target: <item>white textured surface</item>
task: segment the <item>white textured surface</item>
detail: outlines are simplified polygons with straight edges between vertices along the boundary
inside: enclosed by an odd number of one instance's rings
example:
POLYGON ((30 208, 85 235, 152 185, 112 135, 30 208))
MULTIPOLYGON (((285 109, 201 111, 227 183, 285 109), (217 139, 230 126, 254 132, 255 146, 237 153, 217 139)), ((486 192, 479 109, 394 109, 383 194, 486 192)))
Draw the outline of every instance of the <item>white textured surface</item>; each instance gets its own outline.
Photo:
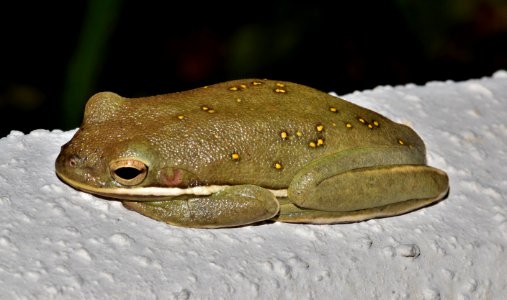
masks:
POLYGON ((423 86, 381 87, 344 96, 348 100, 380 112, 394 120, 410 124, 426 141, 430 165, 447 170, 451 180, 451 191, 448 199, 436 205, 402 216, 344 225, 306 225, 275 223, 231 229, 205 230, 178 228, 154 221, 123 208, 120 203, 107 201, 71 189, 55 177, 53 165, 60 146, 72 137, 73 132, 37 130, 27 135, 15 132, 0 140, 0 299, 62 298, 77 299, 109 298, 216 299, 222 297, 228 299, 373 299, 504 299, 507 294, 507 125, 507 72, 499 71, 493 77, 463 82, 433 82, 423 86))

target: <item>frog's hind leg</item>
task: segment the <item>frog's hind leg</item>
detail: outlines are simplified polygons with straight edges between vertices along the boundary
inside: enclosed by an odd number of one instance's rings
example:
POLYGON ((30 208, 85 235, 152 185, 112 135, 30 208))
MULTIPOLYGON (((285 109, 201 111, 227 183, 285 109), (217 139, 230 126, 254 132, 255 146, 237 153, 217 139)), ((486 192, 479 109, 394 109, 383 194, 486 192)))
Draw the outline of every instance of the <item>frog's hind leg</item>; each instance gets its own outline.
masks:
POLYGON ((127 208, 137 212, 153 219, 177 226, 201 228, 209 228, 230 227, 243 225, 270 219, 279 212, 279 205, 278 201, 270 191, 257 186, 249 185, 241 185, 237 186, 233 186, 209 196, 193 196, 187 199, 175 199, 164 201, 145 202, 129 201, 123 201, 123 205, 127 208))
POLYGON ((396 147, 379 147, 377 148, 366 148, 343 153, 338 153, 318 160, 307 166, 296 175, 288 190, 288 198, 295 206, 282 206, 280 219, 292 219, 296 222, 301 222, 301 216, 306 215, 307 221, 315 223, 350 222, 379 217, 402 214, 430 204, 443 198, 448 190, 448 177, 443 171, 424 165, 424 158, 413 154, 411 149, 396 147))

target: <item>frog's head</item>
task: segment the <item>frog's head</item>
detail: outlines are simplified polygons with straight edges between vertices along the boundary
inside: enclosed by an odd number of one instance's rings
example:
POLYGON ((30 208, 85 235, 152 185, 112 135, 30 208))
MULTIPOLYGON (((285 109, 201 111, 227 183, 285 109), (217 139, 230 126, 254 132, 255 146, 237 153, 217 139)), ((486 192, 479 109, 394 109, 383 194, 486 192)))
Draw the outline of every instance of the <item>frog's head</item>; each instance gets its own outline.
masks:
POLYGON ((122 107, 123 98, 113 93, 98 93, 89 100, 86 107, 83 124, 70 141, 61 147, 61 151, 55 163, 56 172, 60 179, 75 188, 88 192, 112 198, 141 200, 145 198, 153 200, 153 192, 142 192, 155 188, 179 187, 184 188, 196 184, 197 178, 191 173, 175 166, 166 156, 162 157, 154 143, 152 139, 147 138, 147 128, 135 121, 138 116, 129 116, 122 107))

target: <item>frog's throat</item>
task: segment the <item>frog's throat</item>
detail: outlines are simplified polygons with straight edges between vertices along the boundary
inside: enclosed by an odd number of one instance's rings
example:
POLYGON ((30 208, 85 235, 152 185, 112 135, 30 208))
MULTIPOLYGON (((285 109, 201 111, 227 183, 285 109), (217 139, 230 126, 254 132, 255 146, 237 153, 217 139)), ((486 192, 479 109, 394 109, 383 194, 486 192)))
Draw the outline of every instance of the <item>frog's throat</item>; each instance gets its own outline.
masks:
MULTIPOLYGON (((94 194, 109 197, 121 199, 130 199, 138 197, 137 201, 154 201, 150 198, 157 198, 172 197, 186 195, 207 196, 221 191, 231 186, 232 185, 220 185, 198 186, 186 188, 168 187, 145 187, 123 188, 103 188, 90 186, 76 181, 57 173, 58 176, 65 182, 77 189, 94 194)), ((280 197, 282 198, 287 197, 287 189, 276 189, 278 190, 267 189, 276 197, 280 197)))

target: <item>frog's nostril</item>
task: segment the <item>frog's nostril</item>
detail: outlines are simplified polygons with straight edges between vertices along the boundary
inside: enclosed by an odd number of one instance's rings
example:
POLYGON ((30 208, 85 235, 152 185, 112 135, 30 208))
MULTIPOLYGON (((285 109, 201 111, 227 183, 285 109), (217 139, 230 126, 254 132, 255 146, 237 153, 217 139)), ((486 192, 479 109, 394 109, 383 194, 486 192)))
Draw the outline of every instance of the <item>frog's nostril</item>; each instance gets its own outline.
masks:
POLYGON ((69 161, 69 166, 71 167, 75 167, 77 166, 77 162, 75 158, 70 158, 69 161))
POLYGON ((72 155, 68 158, 67 163, 69 167, 74 168, 78 166, 80 161, 80 157, 74 154, 75 155, 72 155))

